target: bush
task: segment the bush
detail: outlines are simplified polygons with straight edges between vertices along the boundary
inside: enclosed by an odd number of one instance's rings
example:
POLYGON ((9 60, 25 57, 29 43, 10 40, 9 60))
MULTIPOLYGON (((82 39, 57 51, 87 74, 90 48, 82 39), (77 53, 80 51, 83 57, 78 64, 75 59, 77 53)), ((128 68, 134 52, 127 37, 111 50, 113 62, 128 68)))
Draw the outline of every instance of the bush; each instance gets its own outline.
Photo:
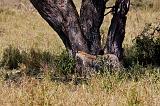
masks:
POLYGON ((11 46, 10 46, 4 50, 2 59, 0 63, 0 66, 3 67, 7 68, 8 69, 14 69, 18 68, 20 63, 22 63, 22 57, 20 53, 19 49, 15 48, 11 46))
MULTIPOLYGON (((160 38, 156 37, 159 36, 154 34, 156 31, 159 32, 158 27, 155 27, 155 30, 152 26, 152 24, 146 24, 146 26, 141 34, 137 37, 136 37, 134 41, 135 41, 135 45, 133 46, 135 46, 136 54, 135 54, 137 58, 140 63, 140 64, 145 65, 149 64, 156 65, 160 65, 160 38), (148 33, 151 31, 149 31, 152 27, 153 29, 152 33, 148 33)), ((158 34, 157 32, 156 34, 158 34)))
POLYGON ((126 68, 130 68, 135 65, 137 64, 137 59, 135 55, 136 50, 135 49, 133 46, 131 47, 125 47, 124 51, 125 49, 124 53, 124 57, 123 66, 126 68))
POLYGON ((75 61, 73 57, 72 59, 71 55, 70 57, 67 51, 64 51, 60 54, 62 55, 60 55, 56 58, 55 63, 57 67, 58 71, 59 69, 59 74, 66 75, 73 74, 74 72, 75 65, 75 61))
POLYGON ((146 24, 145 28, 144 29, 141 34, 136 37, 133 41, 133 46, 129 49, 125 50, 127 51, 127 55, 125 59, 125 62, 124 62, 126 66, 128 66, 132 64, 134 65, 137 64, 145 66, 151 64, 149 65, 153 65, 160 66, 160 39, 158 34, 159 34, 160 23, 155 26, 152 26, 155 24, 146 24))
POLYGON ((43 68, 45 68, 43 67, 47 65, 47 66, 52 67, 54 63, 54 55, 53 55, 48 52, 42 52, 39 50, 38 49, 36 50, 32 48, 30 51, 30 52, 23 51, 19 52, 21 51, 17 48, 15 48, 11 46, 9 46, 9 47, 5 49, 3 55, 0 66, 6 68, 4 69, 9 69, 11 70, 16 69, 21 70, 20 68, 22 67, 19 67, 23 64, 26 68, 25 69, 25 73, 28 75, 33 75, 31 76, 38 75, 40 72, 41 74, 41 69, 43 68))
POLYGON ((135 56, 136 56, 139 63, 139 64, 144 65, 150 64, 154 64, 154 59, 155 51, 156 47, 155 49, 155 43, 152 37, 144 36, 143 35, 140 37, 136 37, 135 42, 135 46, 134 44, 136 51, 135 56))
POLYGON ((39 75, 43 73, 45 67, 49 68, 49 70, 51 70, 56 67, 57 69, 56 71, 55 69, 55 74, 64 75, 68 75, 73 73, 74 72, 75 64, 75 60, 68 55, 67 51, 62 52, 62 54, 58 56, 52 55, 51 53, 47 52, 41 52, 40 50, 32 48, 29 52, 23 51, 20 52, 20 50, 11 46, 10 46, 4 50, 3 56, 1 62, 1 67, 5 67, 5 69, 9 69, 12 70, 14 69, 21 70, 21 66, 25 66, 25 74, 31 76, 35 76, 39 75))

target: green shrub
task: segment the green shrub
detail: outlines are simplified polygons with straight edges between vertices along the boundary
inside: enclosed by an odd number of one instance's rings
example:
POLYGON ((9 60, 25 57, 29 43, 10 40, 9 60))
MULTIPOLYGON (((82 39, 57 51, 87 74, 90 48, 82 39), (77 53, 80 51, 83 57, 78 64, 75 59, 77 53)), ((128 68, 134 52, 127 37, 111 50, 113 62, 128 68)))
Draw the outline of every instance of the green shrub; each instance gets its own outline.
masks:
POLYGON ((62 54, 58 56, 52 55, 51 53, 47 52, 43 52, 37 49, 33 49, 33 47, 29 52, 23 51, 20 52, 20 50, 11 46, 10 46, 4 50, 3 56, 1 62, 1 67, 5 67, 7 69, 11 69, 9 70, 15 69, 19 69, 21 64, 25 65, 26 69, 25 73, 28 75, 35 76, 43 72, 43 67, 44 69, 46 65, 49 68, 54 68, 56 65, 57 70, 56 71, 57 73, 55 74, 67 75, 73 73, 75 66, 75 60, 68 55, 67 51, 62 52, 62 54))
POLYGON ((21 51, 17 48, 15 48, 11 46, 9 46, 9 47, 5 49, 3 55, 0 66, 10 70, 17 69, 21 70, 20 68, 21 64, 25 65, 26 69, 25 71, 27 75, 33 75, 31 76, 37 75, 41 72, 44 67, 44 66, 48 65, 46 66, 52 67, 54 64, 54 57, 56 57, 48 52, 43 52, 37 49, 33 49, 33 47, 29 52, 23 51, 19 52, 21 51))
POLYGON ((156 26, 154 30, 153 28, 154 31, 152 31, 153 33, 149 33, 149 31, 151 28, 151 24, 146 24, 146 26, 142 32, 139 36, 135 38, 134 43, 135 51, 136 51, 135 55, 137 58, 139 63, 143 65, 149 65, 147 64, 156 65, 160 65, 160 38, 156 37, 157 36, 159 35, 154 35, 155 30, 156 31, 158 31, 156 26))
POLYGON ((20 63, 22 63, 22 57, 20 53, 19 49, 15 48, 11 46, 10 46, 4 50, 2 59, 0 63, 0 66, 3 67, 7 68, 8 69, 14 69, 18 68, 20 63))
POLYGON ((124 60, 123 58, 124 62, 123 60, 123 66, 126 68, 130 68, 136 64, 137 64, 137 59, 135 55, 136 51, 133 46, 131 47, 125 47, 124 51, 125 49, 124 54, 124 60))
POLYGON ((133 41, 133 46, 131 48, 127 48, 126 51, 126 57, 124 59, 124 65, 127 66, 131 66, 137 64, 145 66, 148 65, 153 65, 160 66, 160 39, 158 33, 159 35, 159 32, 160 24, 155 25, 157 26, 152 26, 155 24, 146 24, 146 25, 144 29, 141 34, 136 37, 133 41))
POLYGON ((135 46, 134 44, 136 51, 135 56, 136 56, 139 63, 139 64, 144 65, 150 64, 154 64, 154 59, 155 51, 156 47, 155 49, 155 43, 152 37, 144 36, 143 35, 140 37, 136 37, 135 42, 135 46))
POLYGON ((57 67, 59 71, 59 75, 60 74, 66 75, 74 73, 75 64, 75 60, 70 56, 69 55, 67 51, 63 51, 61 54, 61 55, 58 56, 55 61, 57 67))

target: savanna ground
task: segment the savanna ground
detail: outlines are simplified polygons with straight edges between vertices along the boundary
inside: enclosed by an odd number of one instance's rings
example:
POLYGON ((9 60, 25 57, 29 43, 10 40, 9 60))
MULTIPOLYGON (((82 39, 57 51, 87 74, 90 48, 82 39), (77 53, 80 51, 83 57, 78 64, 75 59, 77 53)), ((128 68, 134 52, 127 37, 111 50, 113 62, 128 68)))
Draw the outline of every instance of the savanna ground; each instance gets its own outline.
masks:
MULTIPOLYGON (((53 79, 51 74, 58 72, 59 74, 59 70, 55 68, 49 68, 54 66, 47 65, 39 62, 39 57, 34 56, 32 55, 45 54, 43 59, 50 63, 50 57, 57 56, 61 54, 64 50, 64 47, 59 37, 51 28, 40 16, 34 9, 31 5, 27 0, 0 0, 0 54, 1 60, 4 60, 4 56, 2 55, 7 54, 7 59, 11 57, 13 61, 9 62, 6 59, 7 63, 0 69, 0 105, 3 106, 46 106, 50 105, 63 106, 102 106, 100 105, 109 106, 160 106, 160 68, 158 67, 147 65, 149 66, 142 67, 141 65, 137 64, 133 66, 128 69, 125 69, 120 72, 114 72, 114 73, 107 71, 102 74, 95 74, 86 80, 80 80, 78 84, 75 84, 75 79, 73 74, 70 81, 61 81, 53 79), (7 73, 26 71, 27 63, 29 68, 32 63, 37 65, 32 67, 38 67, 43 73, 42 75, 34 77, 22 73, 21 77, 12 75, 13 78, 7 79, 10 75, 7 73), (18 63, 18 68, 8 67, 8 64, 14 64, 14 61, 18 62, 20 61, 16 61, 19 56, 18 54, 24 51, 30 55, 28 60, 24 62, 18 63), (12 49, 17 48, 17 51, 12 49), (8 51, 11 49, 14 52, 8 51), (6 48, 11 48, 7 50, 7 52, 6 48), (43 67, 39 67, 40 64, 43 67)), ((142 32, 144 28, 146 23, 156 23, 160 22, 160 0, 131 0, 132 4, 128 17, 126 29, 126 36, 124 42, 124 48, 126 49, 130 48, 133 44, 133 39, 137 36, 142 32)), ((111 19, 111 15, 107 15, 104 20, 104 23, 101 30, 102 34, 102 42, 104 42, 108 27, 111 19)), ((74 0, 77 6, 78 10, 80 6, 79 0, 74 0)), ((112 1, 107 5, 113 5, 112 1)), ((61 60, 60 63, 64 63, 61 60)), ((62 58, 63 61, 63 55, 62 58)))

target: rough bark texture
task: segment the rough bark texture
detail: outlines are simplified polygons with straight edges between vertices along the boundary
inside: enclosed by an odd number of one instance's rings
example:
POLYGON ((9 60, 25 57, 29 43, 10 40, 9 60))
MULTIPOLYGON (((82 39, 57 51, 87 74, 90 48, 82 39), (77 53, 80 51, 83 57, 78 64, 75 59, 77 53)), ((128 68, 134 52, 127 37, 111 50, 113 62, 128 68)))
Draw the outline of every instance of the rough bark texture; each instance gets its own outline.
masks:
POLYGON ((105 7, 106 1, 102 0, 82 0, 82 3, 80 11, 80 17, 81 27, 86 38, 88 43, 89 49, 91 54, 95 55, 98 54, 101 48, 101 41, 100 28, 104 18, 105 7))
POLYGON ((125 35, 125 31, 126 21, 127 17, 126 16, 129 10, 130 2, 130 0, 117 0, 114 7, 112 9, 113 17, 111 21, 111 24, 109 28, 107 40, 105 48, 105 53, 108 53, 115 54, 119 59, 121 61, 123 57, 123 50, 122 45, 125 35))
POLYGON ((74 4, 72 0, 30 0, 31 2, 38 11, 40 14, 48 23, 58 34, 62 40, 67 49, 72 50, 73 54, 74 53, 77 51, 82 51, 89 52, 88 49, 87 43, 85 39, 82 31, 81 30, 78 18, 79 17, 74 4))

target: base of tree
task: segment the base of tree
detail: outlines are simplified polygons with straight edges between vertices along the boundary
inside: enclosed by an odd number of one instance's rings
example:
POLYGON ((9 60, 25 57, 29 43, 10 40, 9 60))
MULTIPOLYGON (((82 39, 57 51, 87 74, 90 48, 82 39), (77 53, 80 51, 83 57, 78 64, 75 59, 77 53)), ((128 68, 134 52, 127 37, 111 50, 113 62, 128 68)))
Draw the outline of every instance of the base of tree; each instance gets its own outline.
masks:
POLYGON ((122 64, 121 63, 116 55, 112 54, 96 55, 98 56, 88 54, 84 52, 80 51, 77 53, 76 54, 76 67, 75 71, 76 70, 78 74, 83 75, 87 75, 88 71, 90 74, 91 72, 104 71, 110 71, 115 70, 113 71, 118 71, 122 68, 122 64))

